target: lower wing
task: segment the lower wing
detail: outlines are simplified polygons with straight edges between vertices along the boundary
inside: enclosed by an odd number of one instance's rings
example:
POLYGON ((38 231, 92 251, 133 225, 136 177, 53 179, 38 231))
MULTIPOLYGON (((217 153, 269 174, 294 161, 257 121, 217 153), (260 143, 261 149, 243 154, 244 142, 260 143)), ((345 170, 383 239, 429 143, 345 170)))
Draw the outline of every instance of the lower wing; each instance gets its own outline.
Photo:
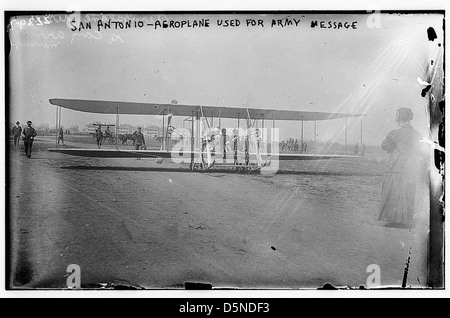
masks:
MULTIPOLYGON (((70 155, 87 157, 108 158, 173 158, 188 157, 192 155, 196 156, 200 153, 197 151, 173 151, 151 150, 127 150, 105 149, 90 149, 68 148, 51 148, 47 151, 70 155)), ((312 154, 288 154, 284 153, 276 154, 263 154, 262 152, 261 156, 263 160, 319 160, 341 158, 361 158, 361 156, 351 155, 312 154)), ((216 157, 221 158, 224 154, 215 152, 213 155, 216 157)), ((251 152, 249 156, 253 157, 257 154, 251 152)), ((245 155, 240 153, 239 156, 245 155)))

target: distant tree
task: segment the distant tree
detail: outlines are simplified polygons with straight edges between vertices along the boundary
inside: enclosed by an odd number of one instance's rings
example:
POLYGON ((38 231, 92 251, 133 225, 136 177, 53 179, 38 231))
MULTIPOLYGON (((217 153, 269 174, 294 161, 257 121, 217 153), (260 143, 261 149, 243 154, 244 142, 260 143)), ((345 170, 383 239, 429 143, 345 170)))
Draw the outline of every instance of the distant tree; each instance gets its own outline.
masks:
POLYGON ((43 123, 38 126, 36 128, 37 131, 46 132, 48 132, 50 129, 49 125, 47 123, 43 123))
POLYGON ((70 133, 75 134, 76 134, 80 132, 79 128, 80 127, 76 125, 72 125, 69 127, 70 133))

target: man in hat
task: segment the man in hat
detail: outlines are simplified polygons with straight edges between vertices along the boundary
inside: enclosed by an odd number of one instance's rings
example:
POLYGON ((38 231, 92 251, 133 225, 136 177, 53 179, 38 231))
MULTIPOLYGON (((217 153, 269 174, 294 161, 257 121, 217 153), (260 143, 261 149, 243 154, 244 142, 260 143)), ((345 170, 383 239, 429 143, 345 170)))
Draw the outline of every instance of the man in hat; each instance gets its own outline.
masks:
POLYGON ((31 126, 32 124, 32 122, 31 121, 27 121, 27 127, 26 127, 22 130, 23 136, 24 134, 23 138, 25 149, 25 153, 28 158, 31 158, 31 152, 33 141, 37 134, 35 129, 31 126))
POLYGON ((252 148, 255 149, 256 154, 257 164, 260 167, 262 165, 263 159, 262 161, 261 151, 262 143, 261 132, 257 127, 252 134, 252 148))
POLYGON ((219 140, 220 145, 219 149, 221 149, 223 154, 223 159, 225 163, 225 161, 227 157, 227 152, 229 149, 229 138, 227 134, 226 128, 222 128, 221 130, 221 134, 219 140))
POLYGON ((413 220, 415 209, 415 199, 416 189, 420 177, 423 176, 427 169, 427 160, 426 162, 427 151, 426 146, 418 141, 422 139, 421 134, 411 126, 410 122, 413 118, 413 114, 411 108, 399 108, 396 113, 396 121, 399 128, 391 131, 382 143, 382 149, 386 151, 390 155, 389 162, 389 169, 384 181, 382 188, 382 200, 379 213, 379 220, 387 222, 386 226, 409 228, 413 227, 413 220))
POLYGON ((59 130, 58 139, 58 145, 60 141, 61 141, 64 146, 64 133, 62 125, 59 130))
POLYGON ((143 134, 141 131, 141 127, 138 127, 137 130, 133 134, 135 137, 135 149, 137 150, 141 149, 145 149, 146 148, 145 139, 143 134))
POLYGON ((99 126, 95 132, 95 138, 97 143, 98 149, 100 149, 102 144, 103 138, 103 133, 101 129, 101 125, 99 125, 99 126))
POLYGON ((22 130, 22 128, 19 121, 17 121, 15 126, 12 128, 12 132, 14 137, 14 148, 18 148, 19 147, 19 143, 22 130))

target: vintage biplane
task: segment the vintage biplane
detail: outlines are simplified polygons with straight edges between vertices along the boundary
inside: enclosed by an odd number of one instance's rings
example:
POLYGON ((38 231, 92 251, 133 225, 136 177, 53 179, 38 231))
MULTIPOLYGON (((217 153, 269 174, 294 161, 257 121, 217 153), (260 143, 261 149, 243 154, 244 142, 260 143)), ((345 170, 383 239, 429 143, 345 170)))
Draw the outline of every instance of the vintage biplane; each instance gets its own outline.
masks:
MULTIPOLYGON (((347 145, 347 118, 361 117, 361 129, 363 115, 323 112, 263 109, 237 107, 182 105, 174 101, 168 104, 68 99, 50 99, 50 104, 76 111, 101 114, 110 114, 116 116, 115 128, 119 128, 119 115, 157 115, 162 116, 163 132, 160 149, 148 149, 142 150, 120 149, 116 134, 116 149, 51 148, 47 151, 78 156, 113 158, 156 158, 159 164, 165 158, 171 158, 173 162, 189 164, 191 171, 208 169, 212 167, 232 167, 239 171, 260 169, 264 167, 278 165, 278 160, 314 160, 340 158, 356 158, 361 156, 342 154, 294 153, 280 153, 278 149, 278 131, 275 126, 276 121, 296 121, 301 122, 301 141, 303 145, 304 121, 314 121, 314 140, 317 136, 316 131, 317 121, 340 119, 346 119, 345 136, 347 145), (173 116, 187 117, 183 122, 183 129, 177 129, 171 125, 173 116), (222 119, 237 119, 236 126, 232 129, 222 127, 222 119), (168 146, 174 135, 178 135, 178 140, 174 145, 168 146), (270 128, 264 126, 267 121, 271 122, 270 128), (242 119, 245 123, 245 127, 239 126, 242 119), (214 127, 214 119, 218 119, 218 125, 214 127), (186 121, 189 127, 184 127, 186 121)), ((361 145, 362 141, 362 128, 361 130, 361 145)))

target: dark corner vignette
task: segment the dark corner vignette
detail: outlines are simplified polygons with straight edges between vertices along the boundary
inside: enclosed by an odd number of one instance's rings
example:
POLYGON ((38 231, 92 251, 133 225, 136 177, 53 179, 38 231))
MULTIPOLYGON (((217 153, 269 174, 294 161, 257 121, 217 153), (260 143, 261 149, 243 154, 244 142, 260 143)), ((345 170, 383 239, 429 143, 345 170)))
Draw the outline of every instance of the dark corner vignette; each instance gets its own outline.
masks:
MULTIPOLYGON (((9 171, 9 167, 10 163, 8 158, 11 146, 9 141, 10 129, 9 125, 5 124, 5 168, 5 204, 4 208, 5 214, 5 255, 5 289, 8 290, 11 288, 11 279, 10 281, 11 273, 11 243, 10 234, 11 236, 10 211, 9 207, 10 205, 10 191, 9 182, 10 178, 9 171)), ((9 63, 9 58, 11 47, 9 36, 9 26, 12 13, 4 10, 4 54, 5 58, 4 62, 5 68, 4 88, 5 94, 5 98, 4 103, 5 107, 4 111, 5 123, 8 123, 10 118, 10 95, 9 76, 10 72, 9 63)))
MULTIPOLYGON (((429 273, 428 282, 428 286, 432 288, 445 288, 444 283, 445 270, 444 265, 445 245, 444 247, 445 201, 445 152, 435 148, 434 153, 434 165, 439 172, 440 180, 437 176, 431 178, 430 191, 430 223, 429 246, 429 263, 428 267, 429 273)), ((442 28, 444 36, 441 40, 437 37, 436 32, 431 26, 426 29, 428 40, 438 47, 443 47, 443 54, 441 64, 434 61, 432 57, 428 64, 426 71, 426 79, 429 84, 421 92, 421 96, 428 99, 430 119, 430 130, 434 132, 437 136, 436 144, 445 150, 445 58, 446 54, 445 49, 445 16, 443 13, 442 28)), ((438 61, 442 58, 437 56, 438 61)))

